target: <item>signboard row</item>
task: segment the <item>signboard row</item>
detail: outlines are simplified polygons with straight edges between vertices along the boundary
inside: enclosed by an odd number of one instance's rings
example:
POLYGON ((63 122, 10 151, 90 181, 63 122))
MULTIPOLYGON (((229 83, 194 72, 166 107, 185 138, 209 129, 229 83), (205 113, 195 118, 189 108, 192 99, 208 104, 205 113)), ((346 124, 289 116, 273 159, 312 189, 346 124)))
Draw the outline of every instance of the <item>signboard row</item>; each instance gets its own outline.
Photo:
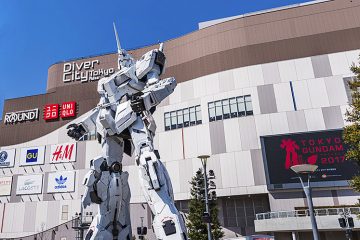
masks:
MULTIPOLYGON (((67 143, 61 144, 51 145, 50 150, 50 163, 57 163, 76 162, 76 153, 77 147, 76 143, 67 143)), ((39 146, 33 147, 21 148, 19 158, 20 162, 20 166, 25 166, 40 165, 44 164, 45 158, 45 146, 39 146)), ((0 168, 14 167, 16 151, 16 149, 11 149, 7 150, 0 150, 0 168)))
MULTIPOLYGON (((74 192, 75 188, 75 171, 62 171, 60 172, 52 172, 48 174, 47 193, 59 193, 74 192)), ((20 195, 41 194, 43 186, 43 174, 36 174, 34 175, 26 175, 18 176, 17 180, 16 189, 16 195, 20 195)), ((0 177, 0 196, 7 196, 11 195, 12 177, 0 177)))
MULTIPOLYGON (((57 103, 53 104, 48 104, 44 106, 43 111, 43 118, 45 121, 56 120, 60 117, 63 119, 72 118, 76 116, 76 111, 77 105, 75 101, 69 102, 64 102, 60 104, 57 103)), ((4 124, 12 124, 39 120, 40 111, 39 108, 34 108, 36 109, 25 110, 13 112, 9 112, 5 113, 4 120, 4 124)))

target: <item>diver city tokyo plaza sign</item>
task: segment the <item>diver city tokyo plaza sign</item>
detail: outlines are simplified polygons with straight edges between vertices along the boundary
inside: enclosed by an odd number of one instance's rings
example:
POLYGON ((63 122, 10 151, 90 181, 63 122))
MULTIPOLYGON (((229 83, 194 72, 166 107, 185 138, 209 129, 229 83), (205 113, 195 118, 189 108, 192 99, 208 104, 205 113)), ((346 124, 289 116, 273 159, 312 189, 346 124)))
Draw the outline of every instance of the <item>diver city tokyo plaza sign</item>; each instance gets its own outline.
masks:
POLYGON ((71 192, 75 191, 75 172, 73 171, 61 171, 59 172, 53 172, 49 173, 48 178, 47 192, 50 193, 60 193, 71 192))
POLYGON ((18 176, 17 183, 16 193, 17 195, 36 194, 40 194, 42 193, 43 175, 41 174, 37 174, 35 175, 26 175, 18 176))
POLYGON ((41 164, 44 164, 45 154, 45 146, 39 146, 37 147, 33 147, 23 148, 21 149, 20 158, 20 166, 43 165, 41 164))
POLYGON ((12 124, 21 122, 38 120, 39 116, 39 110, 40 109, 36 108, 35 109, 19 111, 15 112, 10 112, 5 114, 4 119, 4 124, 12 124))
POLYGON ((96 60, 87 61, 83 62, 78 62, 64 63, 63 68, 63 79, 62 79, 64 83, 79 81, 81 82, 96 81, 103 77, 107 77, 115 72, 114 68, 105 69, 101 68, 95 70, 95 66, 100 65, 100 61, 96 59, 96 60))
POLYGON ((15 158, 15 149, 10 149, 8 150, 0 150, 0 168, 12 167, 14 166, 15 158))

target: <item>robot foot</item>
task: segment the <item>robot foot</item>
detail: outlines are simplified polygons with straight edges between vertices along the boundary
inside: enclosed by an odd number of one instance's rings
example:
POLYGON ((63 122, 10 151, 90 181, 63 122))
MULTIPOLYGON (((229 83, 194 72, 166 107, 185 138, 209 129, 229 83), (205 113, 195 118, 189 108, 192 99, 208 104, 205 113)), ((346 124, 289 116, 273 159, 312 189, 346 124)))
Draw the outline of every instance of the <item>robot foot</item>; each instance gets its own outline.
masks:
POLYGON ((85 237, 85 240, 131 240, 131 226, 127 226, 119 230, 120 229, 112 229, 114 228, 110 227, 107 229, 99 225, 94 228, 90 228, 87 233, 85 237))

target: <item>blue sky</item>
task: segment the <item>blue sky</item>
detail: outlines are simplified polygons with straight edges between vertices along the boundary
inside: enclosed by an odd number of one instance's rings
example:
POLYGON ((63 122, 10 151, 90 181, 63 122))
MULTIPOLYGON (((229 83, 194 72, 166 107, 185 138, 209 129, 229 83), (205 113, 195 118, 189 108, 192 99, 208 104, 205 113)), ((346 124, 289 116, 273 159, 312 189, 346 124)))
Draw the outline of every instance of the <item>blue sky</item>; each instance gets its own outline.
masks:
POLYGON ((174 38, 196 30, 199 22, 298 3, 307 1, 301 0, 227 0, 223 1, 205 0, 192 0, 171 1, 159 0, 155 1, 143 0, 134 1, 114 0, 105 0, 101 1, 89 0, 0 0, 0 112, 2 113, 4 99, 14 98, 45 93, 48 67, 58 61, 110 52, 114 52, 116 48, 112 26, 112 21, 116 22, 122 45, 126 50, 174 38))

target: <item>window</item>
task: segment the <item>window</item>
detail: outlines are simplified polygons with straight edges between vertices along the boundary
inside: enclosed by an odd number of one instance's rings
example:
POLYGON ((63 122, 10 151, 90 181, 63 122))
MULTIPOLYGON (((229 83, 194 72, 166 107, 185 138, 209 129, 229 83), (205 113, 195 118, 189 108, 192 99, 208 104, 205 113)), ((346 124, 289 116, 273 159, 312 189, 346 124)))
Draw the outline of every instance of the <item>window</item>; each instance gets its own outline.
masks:
POLYGON ((245 116, 252 115, 253 115, 253 109, 252 105, 251 96, 250 95, 246 95, 244 96, 234 97, 229 99, 225 99, 213 102, 208 102, 209 120, 210 122, 218 120, 226 119, 245 116))
POLYGON ((67 205, 63 205, 62 207, 61 220, 63 220, 67 221, 68 219, 69 206, 67 205))
POLYGON ((165 131, 186 127, 202 124, 201 108, 200 105, 199 105, 188 108, 182 109, 176 111, 168 112, 164 113, 164 115, 165 131))
POLYGON ((171 129, 176 129, 177 125, 177 116, 175 111, 174 111, 170 113, 171 115, 171 129))
POLYGON ((171 122, 170 113, 165 113, 165 117, 164 115, 165 119, 165 131, 166 131, 171 129, 171 122))
POLYGON ((215 105, 212 101, 211 103, 208 103, 209 113, 209 120, 211 121, 215 121, 215 105))

